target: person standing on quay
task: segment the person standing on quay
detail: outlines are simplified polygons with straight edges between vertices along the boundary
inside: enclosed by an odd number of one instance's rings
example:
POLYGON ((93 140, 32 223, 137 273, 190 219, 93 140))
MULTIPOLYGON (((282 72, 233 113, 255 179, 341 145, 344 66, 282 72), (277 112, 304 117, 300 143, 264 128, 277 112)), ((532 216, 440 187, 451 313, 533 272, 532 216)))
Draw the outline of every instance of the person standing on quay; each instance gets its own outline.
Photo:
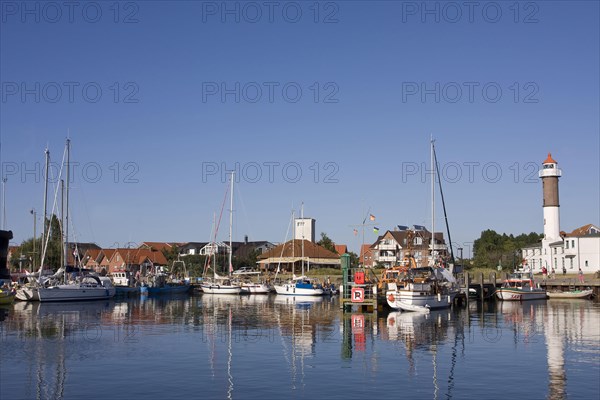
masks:
POLYGON ((542 268, 543 281, 546 282, 547 278, 548 272, 547 268, 545 266, 543 267, 542 268))
POLYGON ((581 267, 579 267, 578 273, 579 279, 579 283, 583 284, 584 282, 584 278, 583 273, 581 269, 581 267))
POLYGON ((555 279, 555 271, 554 267, 552 267, 550 277, 550 279, 555 279))

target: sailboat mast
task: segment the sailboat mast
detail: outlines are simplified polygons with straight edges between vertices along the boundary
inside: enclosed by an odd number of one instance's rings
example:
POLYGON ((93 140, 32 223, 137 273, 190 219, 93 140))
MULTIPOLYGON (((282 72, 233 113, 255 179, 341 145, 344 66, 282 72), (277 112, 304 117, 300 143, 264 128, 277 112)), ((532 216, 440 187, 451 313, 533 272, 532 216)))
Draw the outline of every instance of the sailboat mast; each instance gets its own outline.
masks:
POLYGON ((68 234, 69 230, 69 197, 70 175, 70 139, 67 138, 66 143, 66 185, 65 194, 65 208, 64 245, 64 255, 65 271, 64 275, 66 278, 66 268, 68 264, 68 250, 69 238, 68 234))
POLYGON ((303 201, 301 204, 301 211, 302 229, 302 233, 301 252, 301 259, 302 275, 303 277, 305 272, 304 269, 304 236, 305 232, 304 227, 303 205, 303 201))
POLYGON ((229 265, 228 270, 228 274, 230 277, 233 269, 232 264, 232 233, 233 221, 232 217, 233 215, 233 211, 234 179, 235 171, 231 171, 231 188, 230 201, 229 236, 229 248, 228 261, 229 265))
MULTIPOLYGON (((438 180, 441 199, 446 227, 448 237, 448 241, 450 246, 450 262, 453 263, 455 262, 453 251, 451 238, 448 220, 443 192, 442 188, 441 179, 438 180)), ((437 156, 434 147, 433 150, 435 166, 435 170, 440 178, 439 165, 437 160, 437 156)))
POLYGON ((430 147, 431 183, 431 211, 432 221, 431 225, 432 229, 431 236, 431 253, 430 266, 435 266, 435 178, 436 176, 434 164, 434 141, 431 136, 430 143, 430 147))
MULTIPOLYGON (((60 221, 61 239, 64 244, 64 180, 62 179, 60 180, 61 202, 61 208, 60 215, 61 219, 60 221)), ((61 264, 60 262, 61 267, 65 267, 65 253, 63 250, 61 253, 61 264)))
POLYGON ((43 225, 42 246, 41 257, 40 261, 40 265, 43 265, 45 252, 44 249, 46 243, 46 239, 47 233, 49 229, 47 221, 47 213, 48 181, 49 163, 50 157, 50 153, 47 147, 45 150, 45 183, 44 192, 43 215, 43 225))

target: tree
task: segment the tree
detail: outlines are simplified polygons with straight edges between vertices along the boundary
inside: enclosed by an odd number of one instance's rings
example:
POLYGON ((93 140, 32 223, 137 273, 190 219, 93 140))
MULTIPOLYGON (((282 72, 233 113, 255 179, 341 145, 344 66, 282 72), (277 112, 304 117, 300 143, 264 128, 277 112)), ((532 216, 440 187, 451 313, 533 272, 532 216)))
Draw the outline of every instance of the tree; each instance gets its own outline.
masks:
POLYGON ((519 264, 520 260, 519 250, 523 247, 537 243, 544 236, 533 232, 528 234, 521 234, 517 236, 504 234, 501 235, 494 231, 489 229, 482 232, 480 238, 475 240, 473 248, 474 258, 474 265, 478 267, 490 268, 494 268, 500 263, 504 269, 509 269, 514 267, 519 264))
MULTIPOLYGON (((49 228, 49 236, 44 261, 44 266, 49 267, 55 271, 59 268, 62 260, 63 245, 61 224, 54 213, 46 223, 49 228)), ((25 257, 27 261, 23 265, 23 267, 31 270, 34 264, 37 270, 39 267, 44 245, 43 235, 35 238, 35 252, 34 249, 34 238, 26 239, 21 245, 18 252, 12 259, 11 263, 14 268, 18 268, 21 255, 25 257)))
POLYGON ((327 235, 325 232, 321 232, 321 238, 317 243, 318 245, 323 247, 337 254, 334 243, 327 235))

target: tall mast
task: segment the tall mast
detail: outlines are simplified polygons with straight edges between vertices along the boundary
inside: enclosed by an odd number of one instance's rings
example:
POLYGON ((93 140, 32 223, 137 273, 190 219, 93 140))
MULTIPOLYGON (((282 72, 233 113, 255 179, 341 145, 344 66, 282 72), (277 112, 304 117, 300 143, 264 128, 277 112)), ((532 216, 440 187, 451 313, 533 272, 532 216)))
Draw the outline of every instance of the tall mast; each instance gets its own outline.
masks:
MULTIPOLYGON (((454 256, 449 225, 448 220, 445 203, 443 192, 442 188, 441 179, 438 179, 441 201, 442 203, 444 216, 448 238, 448 241, 450 249, 450 262, 454 264, 454 256)), ((439 166, 435 149, 433 145, 433 151, 434 157, 435 167, 438 177, 441 177, 439 170, 439 166)))
POLYGON ((435 203, 435 180, 436 176, 434 164, 434 141, 431 135, 430 144, 431 180, 431 209, 432 221, 431 228, 432 226, 431 239, 431 251, 430 266, 435 266, 435 203))
POLYGON ((229 263, 228 274, 230 277, 233 269, 232 264, 232 230, 233 222, 232 218, 233 214, 233 201, 234 179, 235 171, 231 171, 231 187, 230 206, 230 210, 229 233, 229 247, 228 261, 229 263))
POLYGON ((45 252, 44 250, 46 242, 46 237, 49 229, 47 221, 47 208, 48 178, 49 166, 50 154, 48 148, 46 148, 45 153, 45 186, 44 191, 43 214, 43 225, 42 246, 40 266, 44 265, 43 264, 45 252))
POLYGON ((304 276, 304 240, 305 228, 304 224, 303 205, 303 201, 301 204, 301 213, 302 227, 302 231, 301 254, 302 252, 301 256, 302 276, 304 276))
MULTIPOLYGON (((62 179, 60 180, 61 202, 61 207, 60 216, 61 218, 60 223, 61 235, 61 239, 64 244, 64 180, 62 179)), ((65 266, 65 251, 61 252, 61 268, 65 266)))
POLYGON ((64 240, 64 254, 65 272, 64 276, 66 277, 66 268, 68 264, 68 250, 69 238, 68 234, 69 230, 69 197, 70 175, 70 139, 67 138, 66 143, 66 173, 65 206, 65 220, 64 233, 65 231, 64 240))

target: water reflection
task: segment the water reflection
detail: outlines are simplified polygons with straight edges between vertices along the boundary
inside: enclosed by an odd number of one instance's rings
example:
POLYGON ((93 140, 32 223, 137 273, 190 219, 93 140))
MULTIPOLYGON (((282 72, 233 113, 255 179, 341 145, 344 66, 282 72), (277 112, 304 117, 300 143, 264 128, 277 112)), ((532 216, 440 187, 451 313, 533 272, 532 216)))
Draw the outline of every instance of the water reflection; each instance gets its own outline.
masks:
MULTIPOLYGON (((285 397, 291 389, 299 397, 312 397, 315 392, 336 396, 327 385, 345 380, 358 391, 391 386, 400 377, 407 376, 403 390, 411 397, 453 398, 458 376, 485 373, 489 382, 502 382, 508 377, 521 383, 528 377, 514 376, 491 365, 489 360, 510 365, 514 359, 527 354, 528 366, 537 376, 547 376, 547 394, 538 393, 549 399, 573 397, 572 393, 598 393, 597 380, 589 379, 589 374, 598 372, 600 312, 588 301, 501 302, 468 306, 474 308, 434 311, 429 315, 406 312, 362 314, 341 313, 338 300, 325 297, 198 295, 149 298, 145 297, 96 302, 66 303, 17 303, 5 310, 5 319, 0 323, 3 352, 0 360, 4 377, 11 376, 1 389, 4 398, 62 398, 83 395, 77 383, 80 374, 98 372, 97 365, 144 365, 151 369, 162 368, 166 360, 178 360, 168 365, 182 379, 176 383, 157 381, 162 386, 171 384, 180 390, 180 385, 204 385, 207 398, 236 398, 267 390, 271 397, 285 397), (264 371, 277 376, 277 385, 260 386, 257 382, 264 378, 264 371), (12 379, 16 375, 22 380, 18 384, 12 379)), ((117 386, 125 398, 132 376, 144 378, 143 372, 127 372, 128 378, 121 378, 119 368, 115 368, 109 385, 117 386)), ((478 388, 476 383, 463 381, 459 397, 480 397, 488 388, 478 388)))

